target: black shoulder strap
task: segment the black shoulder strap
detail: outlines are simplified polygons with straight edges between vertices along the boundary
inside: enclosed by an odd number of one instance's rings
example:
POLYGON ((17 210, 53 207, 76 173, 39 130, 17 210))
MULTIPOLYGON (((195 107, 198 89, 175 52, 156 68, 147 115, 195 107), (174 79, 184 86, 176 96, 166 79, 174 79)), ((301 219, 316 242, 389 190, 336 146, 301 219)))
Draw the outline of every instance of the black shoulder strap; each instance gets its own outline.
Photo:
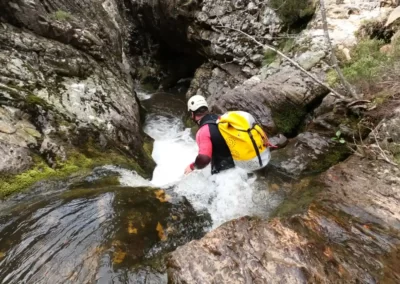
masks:
POLYGON ((204 116, 200 121, 199 126, 202 127, 203 125, 210 124, 216 124, 216 122, 219 116, 214 114, 208 114, 204 116))
MULTIPOLYGON (((253 130, 254 128, 254 127, 247 130, 249 131, 247 131, 249 135, 252 142, 254 148, 256 152, 260 166, 261 168, 263 165, 262 161, 259 150, 253 136, 251 132, 252 128, 253 130)), ((257 129, 256 131, 258 132, 257 129)))

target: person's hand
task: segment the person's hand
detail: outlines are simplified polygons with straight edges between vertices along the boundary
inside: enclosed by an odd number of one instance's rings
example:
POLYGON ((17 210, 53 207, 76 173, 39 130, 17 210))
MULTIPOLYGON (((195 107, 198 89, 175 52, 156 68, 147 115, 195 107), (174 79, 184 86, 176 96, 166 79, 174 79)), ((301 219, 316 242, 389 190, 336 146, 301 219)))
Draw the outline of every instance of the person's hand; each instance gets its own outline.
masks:
POLYGON ((191 167, 191 165, 188 165, 185 170, 184 174, 186 175, 192 172, 193 171, 191 167))

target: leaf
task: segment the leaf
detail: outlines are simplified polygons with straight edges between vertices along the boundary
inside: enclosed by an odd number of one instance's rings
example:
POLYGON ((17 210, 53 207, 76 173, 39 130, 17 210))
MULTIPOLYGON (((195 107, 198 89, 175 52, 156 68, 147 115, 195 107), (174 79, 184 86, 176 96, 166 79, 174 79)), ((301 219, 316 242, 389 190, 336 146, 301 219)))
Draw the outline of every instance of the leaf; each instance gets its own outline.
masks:
POLYGON ((344 144, 346 141, 342 138, 338 141, 342 144, 344 144))
POLYGON ((137 234, 138 232, 137 228, 134 227, 132 223, 133 222, 129 222, 128 229, 128 233, 131 234, 137 234))
POLYGON ((158 235, 161 241, 165 241, 167 240, 167 236, 166 236, 163 228, 161 224, 158 222, 156 229, 158 233, 158 235))
POLYGON ((331 140, 336 141, 339 139, 336 137, 332 137, 331 140))
POLYGON ((336 133, 336 137, 340 137, 341 133, 341 131, 339 129, 336 133))
POLYGON ((386 21, 385 27, 386 27, 391 24, 399 18, 400 18, 400 6, 398 7, 392 11, 388 18, 387 23, 386 21))

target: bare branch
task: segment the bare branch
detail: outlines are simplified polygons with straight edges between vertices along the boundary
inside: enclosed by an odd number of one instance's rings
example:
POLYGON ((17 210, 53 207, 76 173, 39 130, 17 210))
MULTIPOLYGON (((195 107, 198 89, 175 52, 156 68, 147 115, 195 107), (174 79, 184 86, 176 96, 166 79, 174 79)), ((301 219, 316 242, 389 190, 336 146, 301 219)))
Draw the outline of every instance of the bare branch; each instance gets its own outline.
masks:
POLYGON ((321 81, 316 77, 314 75, 307 71, 296 62, 277 49, 267 44, 264 44, 257 40, 255 38, 248 34, 238 29, 221 25, 222 26, 216 26, 216 28, 221 28, 233 30, 244 35, 250 39, 258 45, 264 48, 264 49, 268 49, 273 51, 290 62, 295 67, 300 70, 314 81, 329 90, 334 95, 339 98, 343 100, 347 99, 332 88, 321 81))

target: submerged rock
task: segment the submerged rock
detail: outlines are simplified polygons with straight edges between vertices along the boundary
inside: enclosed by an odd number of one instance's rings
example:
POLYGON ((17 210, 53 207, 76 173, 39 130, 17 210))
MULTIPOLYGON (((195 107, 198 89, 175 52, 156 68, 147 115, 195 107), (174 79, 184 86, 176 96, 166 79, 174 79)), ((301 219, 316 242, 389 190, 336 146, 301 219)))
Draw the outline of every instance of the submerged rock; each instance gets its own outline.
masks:
POLYGON ((152 280, 156 283, 167 283, 163 256, 177 246, 203 236, 205 227, 210 225, 209 215, 197 214, 186 199, 177 197, 169 191, 146 187, 124 187, 116 185, 118 178, 107 171, 99 170, 85 180, 71 184, 68 190, 60 192, 60 188, 48 188, 43 196, 38 191, 29 202, 27 198, 14 205, 8 206, 4 201, 0 216, 0 239, 7 240, 0 243, 0 279, 11 283, 18 282, 32 282, 51 283, 71 281, 82 283, 92 282, 94 278, 101 282, 111 282, 118 277, 124 283, 148 283, 152 280), (2 258, 7 254, 7 259, 2 258))

